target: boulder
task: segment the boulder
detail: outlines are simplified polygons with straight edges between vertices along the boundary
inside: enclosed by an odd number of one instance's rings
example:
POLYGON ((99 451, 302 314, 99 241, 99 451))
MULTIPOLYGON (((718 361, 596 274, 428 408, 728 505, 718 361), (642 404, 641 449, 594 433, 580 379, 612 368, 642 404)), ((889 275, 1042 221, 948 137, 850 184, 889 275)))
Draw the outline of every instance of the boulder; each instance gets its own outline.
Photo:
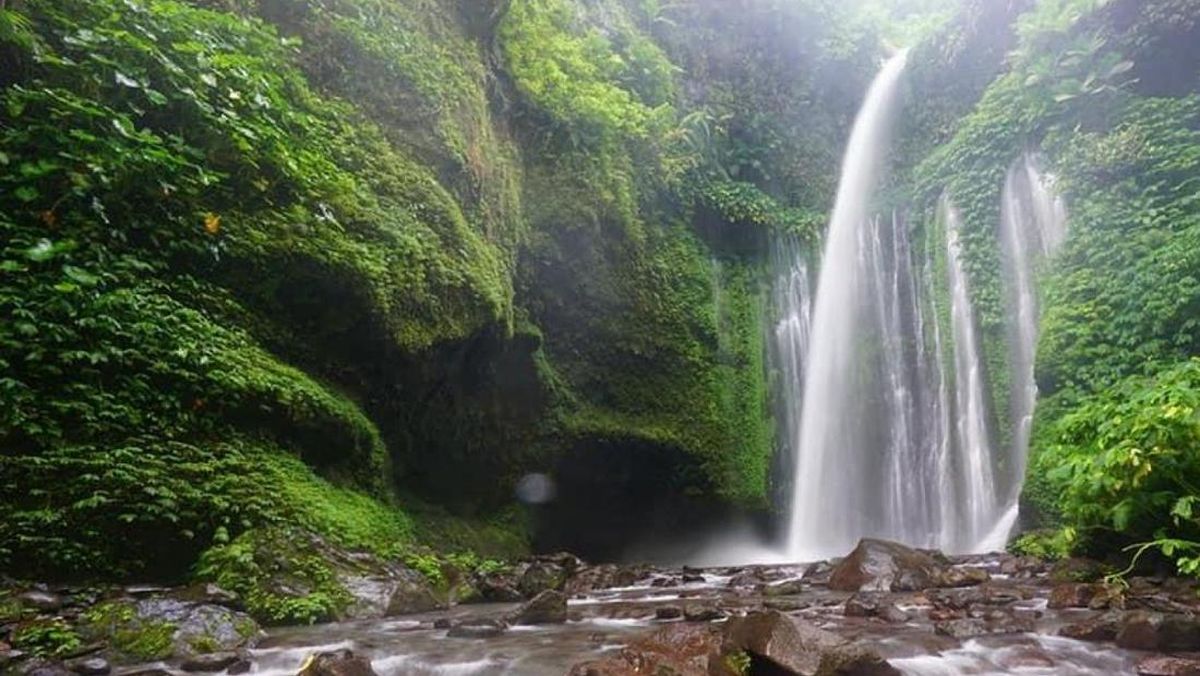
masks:
POLYGON ((684 607, 683 612, 684 620, 688 622, 709 622, 723 619, 727 617, 727 613, 719 608, 711 605, 689 605, 684 607))
POLYGON ((1087 583, 1080 583, 1068 582, 1058 584, 1051 590, 1048 600, 1047 607, 1051 609, 1078 608, 1087 608, 1098 593, 1098 585, 1087 583))
POLYGON ((908 613, 894 604, 889 604, 878 611, 878 617, 890 623, 898 624, 907 622, 911 619, 908 613))
POLYGON ((1140 676, 1200 676, 1200 659, 1169 656, 1152 656, 1140 660, 1136 666, 1136 673, 1140 676))
POLYGON ((1132 650, 1155 651, 1159 649, 1160 641, 1159 631, 1163 619, 1161 614, 1138 610, 1126 613, 1122 620, 1115 640, 1118 646, 1132 650))
POLYGON ((565 568, 554 560, 538 560, 534 561, 528 565, 517 584, 517 589, 527 598, 532 598, 547 590, 562 590, 567 580, 568 574, 565 568))
POLYGON ((674 623, 663 627, 653 633, 634 640, 615 654, 596 660, 577 665, 569 671, 569 676, 628 676, 632 674, 670 674, 674 676, 709 676, 711 669, 719 669, 720 634, 714 625, 674 623))
POLYGON ((941 571, 936 577, 937 587, 954 588, 976 586, 990 581, 991 577, 986 569, 976 566, 955 566, 941 571))
POLYGON ((426 612, 446 607, 445 603, 437 597, 430 582, 422 574, 407 568, 395 568, 387 579, 390 589, 384 616, 389 617, 426 612))
POLYGON ((833 569, 828 584, 831 589, 842 591, 918 591, 937 586, 937 582, 942 571, 940 564, 929 554, 892 542, 874 539, 862 539, 855 550, 833 569))
POLYGON ((934 627, 935 633, 960 640, 988 635, 992 635, 1033 632, 1036 628, 1034 620, 1029 617, 1019 617, 1005 612, 997 616, 958 619, 935 622, 934 627))
POLYGON ((567 619, 567 598, 561 591, 547 590, 540 593, 523 606, 513 615, 515 624, 528 625, 564 623, 567 619))
POLYGON ((1115 641, 1122 622, 1122 614, 1118 612, 1108 612, 1085 620, 1062 627, 1059 631, 1059 635, 1077 640, 1088 641, 1115 641))
POLYGON ((859 592, 848 599, 845 604, 843 615, 850 617, 871 617, 875 616, 879 613, 881 606, 881 601, 880 597, 877 593, 867 592, 859 592))
POLYGON ((373 669, 371 662, 367 657, 356 654, 347 648, 341 650, 318 653, 309 657, 301 667, 297 676, 377 676, 373 669))
MULTIPOLYGON (((900 673, 875 652, 861 645, 850 643, 836 635, 778 612, 768 611, 754 613, 727 621, 722 633, 721 656, 746 654, 756 663, 767 662, 771 667, 761 666, 762 673, 782 673, 808 675, 818 674, 825 675, 889 676, 900 673)), ((726 662, 714 660, 715 673, 730 673, 721 669, 726 662)))
POLYGON ((798 595, 804 592, 807 586, 799 579, 794 579, 766 585, 762 590, 762 594, 769 597, 790 596, 798 595))
POLYGON ((187 659, 213 653, 236 653, 251 647, 262 635, 257 623, 247 615, 223 606, 186 602, 170 597, 150 597, 138 599, 121 599, 104 602, 90 609, 78 629, 86 640, 107 642, 109 649, 108 656, 115 664, 137 664, 170 659, 187 659))
POLYGON ((503 621, 492 619, 478 619, 465 621, 452 627, 447 633, 447 637, 458 638, 485 639, 502 635, 508 629, 508 625, 503 621))

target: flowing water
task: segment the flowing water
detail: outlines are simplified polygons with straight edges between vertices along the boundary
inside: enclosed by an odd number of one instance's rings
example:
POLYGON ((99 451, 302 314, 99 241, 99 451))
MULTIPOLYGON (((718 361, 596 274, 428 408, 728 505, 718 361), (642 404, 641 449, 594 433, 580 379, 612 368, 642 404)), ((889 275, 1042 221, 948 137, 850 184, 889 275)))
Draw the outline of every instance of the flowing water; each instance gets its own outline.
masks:
POLYGON ((1003 548, 1016 521, 1036 394, 1034 363, 1038 325, 1036 268, 1065 237, 1066 210, 1031 155, 1016 162, 1006 177, 998 236, 1010 306, 1011 406, 1006 416, 995 415, 961 238, 962 222, 947 196, 938 209, 940 243, 926 230, 924 256, 914 256, 908 224, 902 214, 875 215, 874 199, 879 187, 906 57, 903 52, 886 64, 873 84, 856 121, 846 153, 837 200, 826 238, 815 297, 810 297, 808 266, 795 244, 776 245, 776 309, 780 317, 773 344, 780 380, 782 447, 791 455, 791 516, 785 555, 792 560, 811 560, 844 554, 862 537, 879 537, 956 553, 985 552, 1003 548), (934 249, 940 245, 945 278, 934 277, 934 249), (997 420, 1011 421, 1012 429, 994 430, 997 420), (942 283, 948 308, 936 305, 942 283))
POLYGON ((907 52, 902 52, 887 63, 868 93, 853 130, 843 165, 842 178, 825 246, 812 317, 814 329, 808 352, 797 441, 794 445, 795 464, 788 552, 794 556, 812 559, 848 552, 857 536, 869 531, 882 507, 866 508, 878 498, 863 491, 875 488, 870 475, 879 465, 867 454, 869 442, 862 423, 866 412, 859 385, 869 375, 857 371, 860 352, 857 348, 865 315, 862 298, 867 283, 860 278, 858 263, 862 253, 860 230, 869 220, 869 200, 877 183, 907 52))
POLYGON ((1003 190, 1000 233, 1010 313, 1010 339, 1012 383, 1010 406, 1012 424, 1011 473, 1007 478, 1007 500, 1015 506, 1024 474, 1037 391, 1034 372, 1039 320, 1036 280, 1037 265, 1054 253, 1065 237, 1067 216, 1065 205, 1052 188, 1053 180, 1041 172, 1033 155, 1026 154, 1008 170, 1003 190))

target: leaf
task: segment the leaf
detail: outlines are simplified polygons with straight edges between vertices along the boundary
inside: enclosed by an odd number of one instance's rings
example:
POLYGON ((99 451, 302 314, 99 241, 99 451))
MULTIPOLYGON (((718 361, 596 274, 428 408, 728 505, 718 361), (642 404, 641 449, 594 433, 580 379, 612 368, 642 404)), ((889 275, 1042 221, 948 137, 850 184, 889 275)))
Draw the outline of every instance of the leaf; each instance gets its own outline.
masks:
POLYGON ((114 72, 114 78, 117 84, 131 88, 140 88, 141 84, 137 81, 127 76, 119 71, 114 72))
POLYGON ((34 262, 42 262, 52 259, 56 252, 53 243, 47 239, 42 239, 36 244, 25 251, 26 258, 34 262))
POLYGON ((23 202, 28 203, 36 200, 41 196, 37 189, 30 186, 21 186, 14 191, 13 195, 23 202))
POLYGON ((1136 64, 1132 61, 1123 61, 1118 63, 1111 68, 1107 76, 1108 78, 1112 78, 1116 76, 1127 72, 1133 69, 1136 64))
POLYGON ((82 286, 94 286, 100 281, 98 277, 80 268, 70 265, 64 265, 62 269, 64 273, 68 278, 82 286))

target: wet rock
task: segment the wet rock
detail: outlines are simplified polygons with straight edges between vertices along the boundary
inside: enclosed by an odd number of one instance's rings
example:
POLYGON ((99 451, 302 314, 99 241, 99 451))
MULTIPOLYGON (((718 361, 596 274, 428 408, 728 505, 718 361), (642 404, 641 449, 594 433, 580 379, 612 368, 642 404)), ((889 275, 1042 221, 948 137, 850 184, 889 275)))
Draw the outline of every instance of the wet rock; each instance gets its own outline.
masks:
POLYGON ((828 584, 836 564, 839 560, 823 561, 814 563, 808 566, 801 579, 806 583, 814 585, 824 585, 828 584))
POLYGON ((1088 641, 1115 641, 1121 626, 1123 617, 1121 613, 1109 612, 1075 623, 1062 627, 1059 631, 1059 635, 1077 640, 1088 641))
POLYGON ((741 652, 749 654, 755 661, 770 663, 775 671, 763 667, 763 673, 869 675, 884 675, 900 674, 876 653, 860 645, 849 643, 836 635, 778 612, 769 611, 754 613, 728 621, 723 630, 721 652, 723 656, 741 652))
POLYGON ((449 629, 453 627, 454 623, 448 618, 440 618, 435 620, 433 624, 433 629, 449 629))
POLYGON ((1128 649, 1135 650, 1154 651, 1160 648, 1159 630, 1163 619, 1160 614, 1143 611, 1132 611, 1124 615, 1115 640, 1118 646, 1128 649))
POLYGON ((210 673, 222 671, 240 660, 239 654, 233 652, 219 652, 193 656, 184 660, 180 666, 183 671, 190 672, 210 673))
POLYGON ((1049 572, 1051 579, 1057 582, 1098 582, 1108 571, 1108 567, 1101 563, 1090 559, 1075 557, 1071 557, 1054 563, 1049 572))
POLYGON ((650 586, 654 588, 672 588, 680 586, 682 582, 680 578, 667 577, 669 578, 656 578, 652 581, 650 586))
POLYGON ((860 592, 849 598, 846 602, 843 614, 849 617, 871 617, 875 616, 879 613, 881 604, 879 595, 871 592, 860 592))
POLYGON ((1136 672, 1139 676, 1200 676, 1200 659, 1168 656, 1153 656, 1141 660, 1137 663, 1136 672))
POLYGON ((956 566, 942 571, 937 576, 937 586, 941 587, 954 588, 966 587, 979 585, 990 581, 991 576, 984 568, 973 566, 956 566))
POLYGON ((1034 620, 1029 617, 1020 617, 1008 614, 1001 616, 995 616, 982 618, 968 618, 935 622, 934 627, 935 633, 961 640, 980 636, 1032 632, 1036 629, 1034 620))
POLYGON ((478 619, 476 620, 468 620, 451 628, 446 636, 456 638, 483 639, 498 637, 508 630, 508 625, 502 621, 491 619, 478 619))
POLYGON ((684 607, 683 612, 684 620, 688 622, 709 622, 722 619, 728 616, 726 612, 714 606, 708 605, 689 605, 684 607))
POLYGON ((300 669, 298 676, 377 676, 373 669, 371 662, 367 657, 356 654, 347 648, 341 650, 318 653, 310 657, 300 669))
POLYGON ((25 676, 76 676, 73 672, 69 671, 62 663, 41 658, 35 658, 20 665, 17 672, 25 676))
POLYGON ((987 600, 987 590, 982 588, 965 588, 963 589, 941 589, 927 590, 924 594, 925 598, 933 605, 935 609, 964 610, 974 605, 984 604, 987 600))
POLYGON ((649 576, 651 571, 648 566, 640 565, 620 566, 613 564, 605 564, 585 567, 572 574, 563 585, 562 590, 570 595, 591 592, 597 590, 632 586, 649 576))
POLYGON ((1000 565, 1000 573, 1011 577, 1024 578, 1033 577, 1045 573, 1048 568, 1047 564, 1043 561, 1035 557, 1027 556, 1013 557, 1004 559, 1000 565))
POLYGON ((30 590, 19 595, 17 599, 23 607, 40 612, 53 612, 62 608, 64 604, 64 600, 61 596, 46 591, 36 590, 30 590))
POLYGON ((878 617, 890 623, 898 624, 907 622, 911 619, 908 613, 894 604, 888 604, 878 611, 878 617))
POLYGON ((226 590, 213 583, 197 583, 174 593, 173 597, 179 600, 187 602, 237 607, 240 598, 236 593, 226 590))
POLYGON ((757 568, 753 568, 732 576, 726 586, 730 588, 757 588, 766 584, 767 580, 761 569, 757 568))
POLYGON ((655 619, 660 620, 672 620, 681 618, 684 615, 682 609, 676 606, 661 606, 655 609, 655 619))
POLYGON ((765 586, 762 590, 763 595, 768 597, 791 596, 799 595, 805 591, 806 587, 799 579, 793 579, 765 586))
POLYGON ((516 624, 530 625, 563 623, 567 621, 567 597, 561 592, 547 589, 536 596, 515 613, 514 620, 516 624))
POLYGON ((685 570, 682 576, 683 583, 702 583, 706 581, 706 577, 702 574, 698 573, 690 573, 685 570))
POLYGON ((85 657, 66 661, 63 665, 71 671, 82 676, 102 676, 111 672, 111 666, 106 659, 98 657, 85 657))
POLYGON ((932 556, 897 543, 874 539, 862 539, 851 554, 835 567, 829 579, 829 588, 842 591, 917 591, 936 586, 936 581, 942 569, 932 556))
POLYGON ((517 588, 517 577, 509 572, 495 572, 477 577, 474 581, 474 586, 479 593, 478 600, 488 602, 505 603, 518 602, 526 599, 517 588))
POLYGON ((1098 586, 1088 583, 1060 583, 1051 590, 1046 607, 1052 609, 1079 608, 1087 608, 1097 594, 1098 586))
POLYGON ((546 590, 561 590, 565 585, 568 575, 563 566, 552 560, 535 560, 526 568, 517 585, 518 590, 527 598, 533 598, 546 590))
POLYGON ((253 666, 250 660, 244 657, 239 657, 235 662, 229 665, 226 669, 226 674, 233 676, 239 676, 248 673, 252 670, 253 666))
POLYGON ((387 581, 391 589, 383 616, 390 617, 425 612, 445 607, 447 605, 437 597, 430 582, 422 574, 407 568, 396 568, 387 581))
POLYGON ((85 639, 108 642, 110 659, 119 664, 135 664, 174 658, 187 658, 211 653, 236 652, 252 646, 262 635, 256 622, 245 614, 223 606, 189 603, 168 597, 152 597, 136 600, 128 599, 105 602, 89 610, 87 622, 80 627, 85 639))
POLYGON ((709 676, 711 666, 719 668, 719 661, 713 660, 710 664, 710 657, 717 657, 721 642, 720 634, 713 624, 685 624, 675 623, 664 627, 648 635, 634 640, 614 655, 577 665, 569 671, 569 676, 628 676, 632 674, 670 674, 674 676, 709 676))

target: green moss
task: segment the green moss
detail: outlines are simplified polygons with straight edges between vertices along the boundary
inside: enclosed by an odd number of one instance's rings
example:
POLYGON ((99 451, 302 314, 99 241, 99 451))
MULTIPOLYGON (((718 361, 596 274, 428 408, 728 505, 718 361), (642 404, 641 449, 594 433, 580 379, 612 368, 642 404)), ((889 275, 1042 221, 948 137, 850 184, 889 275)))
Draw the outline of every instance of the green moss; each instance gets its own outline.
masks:
POLYGON ((122 661, 132 663, 141 663, 169 658, 174 652, 173 638, 177 628, 172 622, 140 619, 133 604, 123 601, 107 601, 92 607, 83 614, 81 628, 93 640, 105 640, 122 661))
POLYGON ((11 642, 14 648, 41 657, 63 657, 78 649, 82 644, 82 639, 64 620, 56 618, 51 620, 34 620, 19 625, 12 631, 11 642))

